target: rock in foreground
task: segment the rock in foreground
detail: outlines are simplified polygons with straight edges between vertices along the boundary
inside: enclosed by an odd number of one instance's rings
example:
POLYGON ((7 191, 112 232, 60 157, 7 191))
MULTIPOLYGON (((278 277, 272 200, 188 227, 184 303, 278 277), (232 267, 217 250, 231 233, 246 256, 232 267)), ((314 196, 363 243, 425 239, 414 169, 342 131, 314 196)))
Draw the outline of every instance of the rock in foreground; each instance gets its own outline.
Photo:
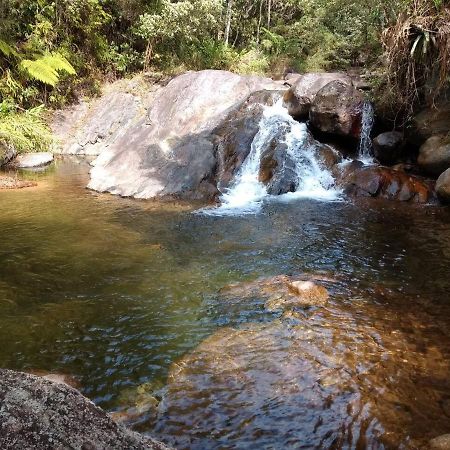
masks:
POLYGON ((0 446, 1 450, 26 449, 65 449, 90 450, 122 449, 133 450, 167 450, 166 446, 129 430, 117 424, 103 411, 75 390, 65 385, 51 382, 38 377, 8 370, 0 369, 0 446))

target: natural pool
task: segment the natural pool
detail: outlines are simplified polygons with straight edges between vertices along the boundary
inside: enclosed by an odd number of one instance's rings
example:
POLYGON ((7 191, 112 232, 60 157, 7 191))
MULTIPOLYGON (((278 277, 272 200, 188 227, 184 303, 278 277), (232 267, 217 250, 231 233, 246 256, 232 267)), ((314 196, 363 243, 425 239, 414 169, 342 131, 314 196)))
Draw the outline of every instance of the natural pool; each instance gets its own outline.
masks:
POLYGON ((137 428, 179 448, 213 449, 384 448, 422 448, 429 439, 450 431, 450 209, 373 201, 327 203, 308 200, 267 203, 257 215, 219 217, 192 214, 193 206, 136 201, 86 191, 88 164, 65 160, 42 174, 28 175, 40 181, 38 188, 0 192, 0 366, 24 371, 41 370, 72 374, 79 379, 82 392, 106 410, 115 411, 131 406, 130 393, 150 385, 162 401, 157 410, 140 421, 137 428), (249 282, 282 274, 295 275, 300 273, 320 278, 332 296, 328 306, 300 311, 293 318, 265 310, 263 299, 249 282))

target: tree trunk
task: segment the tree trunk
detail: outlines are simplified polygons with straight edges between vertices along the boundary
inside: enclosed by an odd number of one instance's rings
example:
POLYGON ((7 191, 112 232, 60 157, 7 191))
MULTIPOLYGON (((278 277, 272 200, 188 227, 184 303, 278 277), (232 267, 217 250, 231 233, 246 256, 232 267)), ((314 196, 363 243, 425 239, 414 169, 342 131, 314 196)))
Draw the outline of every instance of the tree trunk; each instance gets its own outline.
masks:
POLYGON ((259 17, 257 31, 256 43, 259 44, 260 38, 260 32, 262 20, 263 2, 263 0, 260 0, 259 17))
POLYGON ((233 2, 235 0, 228 0, 227 7, 226 21, 225 36, 225 45, 229 44, 230 33, 231 27, 232 12, 233 2))
POLYGON ((271 21, 271 16, 272 0, 268 0, 267 13, 267 28, 269 31, 270 27, 271 21))

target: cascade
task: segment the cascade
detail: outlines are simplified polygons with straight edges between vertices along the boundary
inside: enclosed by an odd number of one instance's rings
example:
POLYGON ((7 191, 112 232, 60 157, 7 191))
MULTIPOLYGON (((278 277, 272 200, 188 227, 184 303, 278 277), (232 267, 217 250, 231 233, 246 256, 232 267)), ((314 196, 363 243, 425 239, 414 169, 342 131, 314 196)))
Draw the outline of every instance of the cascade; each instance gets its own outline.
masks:
POLYGON ((333 200, 339 197, 340 191, 335 188, 333 175, 322 166, 317 158, 315 146, 308 137, 308 130, 306 124, 297 122, 290 116, 280 100, 272 106, 265 107, 259 126, 259 130, 252 143, 250 152, 242 165, 230 187, 221 195, 220 200, 221 204, 218 208, 201 210, 202 212, 211 215, 242 214, 257 212, 260 208, 263 201, 270 198, 287 199, 303 197, 321 200, 333 200), (259 181, 259 176, 262 152, 266 143, 277 135, 282 126, 288 130, 285 136, 286 152, 295 164, 296 179, 295 184, 296 188, 294 192, 289 193, 278 196, 272 196, 268 194, 266 185, 259 181))
POLYGON ((358 148, 358 159, 366 164, 373 164, 374 162, 372 151, 372 146, 371 133, 373 128, 374 122, 374 110, 372 105, 370 101, 365 101, 363 105, 362 114, 361 127, 361 131, 360 140, 358 148))

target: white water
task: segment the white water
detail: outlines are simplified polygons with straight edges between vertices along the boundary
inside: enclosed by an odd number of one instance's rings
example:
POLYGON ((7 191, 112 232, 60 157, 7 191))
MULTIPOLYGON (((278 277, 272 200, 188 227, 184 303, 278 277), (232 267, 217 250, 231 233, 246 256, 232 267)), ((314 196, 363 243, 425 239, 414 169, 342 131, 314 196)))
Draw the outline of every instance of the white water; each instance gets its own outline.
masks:
POLYGON ((310 198, 325 201, 330 201, 339 198, 341 192, 335 188, 333 177, 329 171, 321 166, 315 155, 315 147, 308 142, 307 124, 297 122, 290 116, 280 100, 274 105, 265 109, 259 127, 259 131, 253 140, 250 152, 236 176, 230 188, 220 196, 221 205, 217 208, 201 210, 202 213, 210 215, 238 215, 258 212, 262 205, 263 201, 275 199, 285 201, 295 198, 310 198), (259 181, 259 175, 261 155, 265 144, 279 133, 280 129, 285 127, 289 130, 286 136, 287 152, 295 162, 296 182, 296 191, 291 193, 278 196, 272 196, 268 194, 266 186, 259 181))
POLYGON ((363 105, 362 116, 361 133, 359 145, 358 150, 358 159, 367 165, 371 165, 375 163, 372 152, 372 146, 371 133, 373 128, 374 122, 374 110, 372 105, 370 101, 365 101, 363 105))

